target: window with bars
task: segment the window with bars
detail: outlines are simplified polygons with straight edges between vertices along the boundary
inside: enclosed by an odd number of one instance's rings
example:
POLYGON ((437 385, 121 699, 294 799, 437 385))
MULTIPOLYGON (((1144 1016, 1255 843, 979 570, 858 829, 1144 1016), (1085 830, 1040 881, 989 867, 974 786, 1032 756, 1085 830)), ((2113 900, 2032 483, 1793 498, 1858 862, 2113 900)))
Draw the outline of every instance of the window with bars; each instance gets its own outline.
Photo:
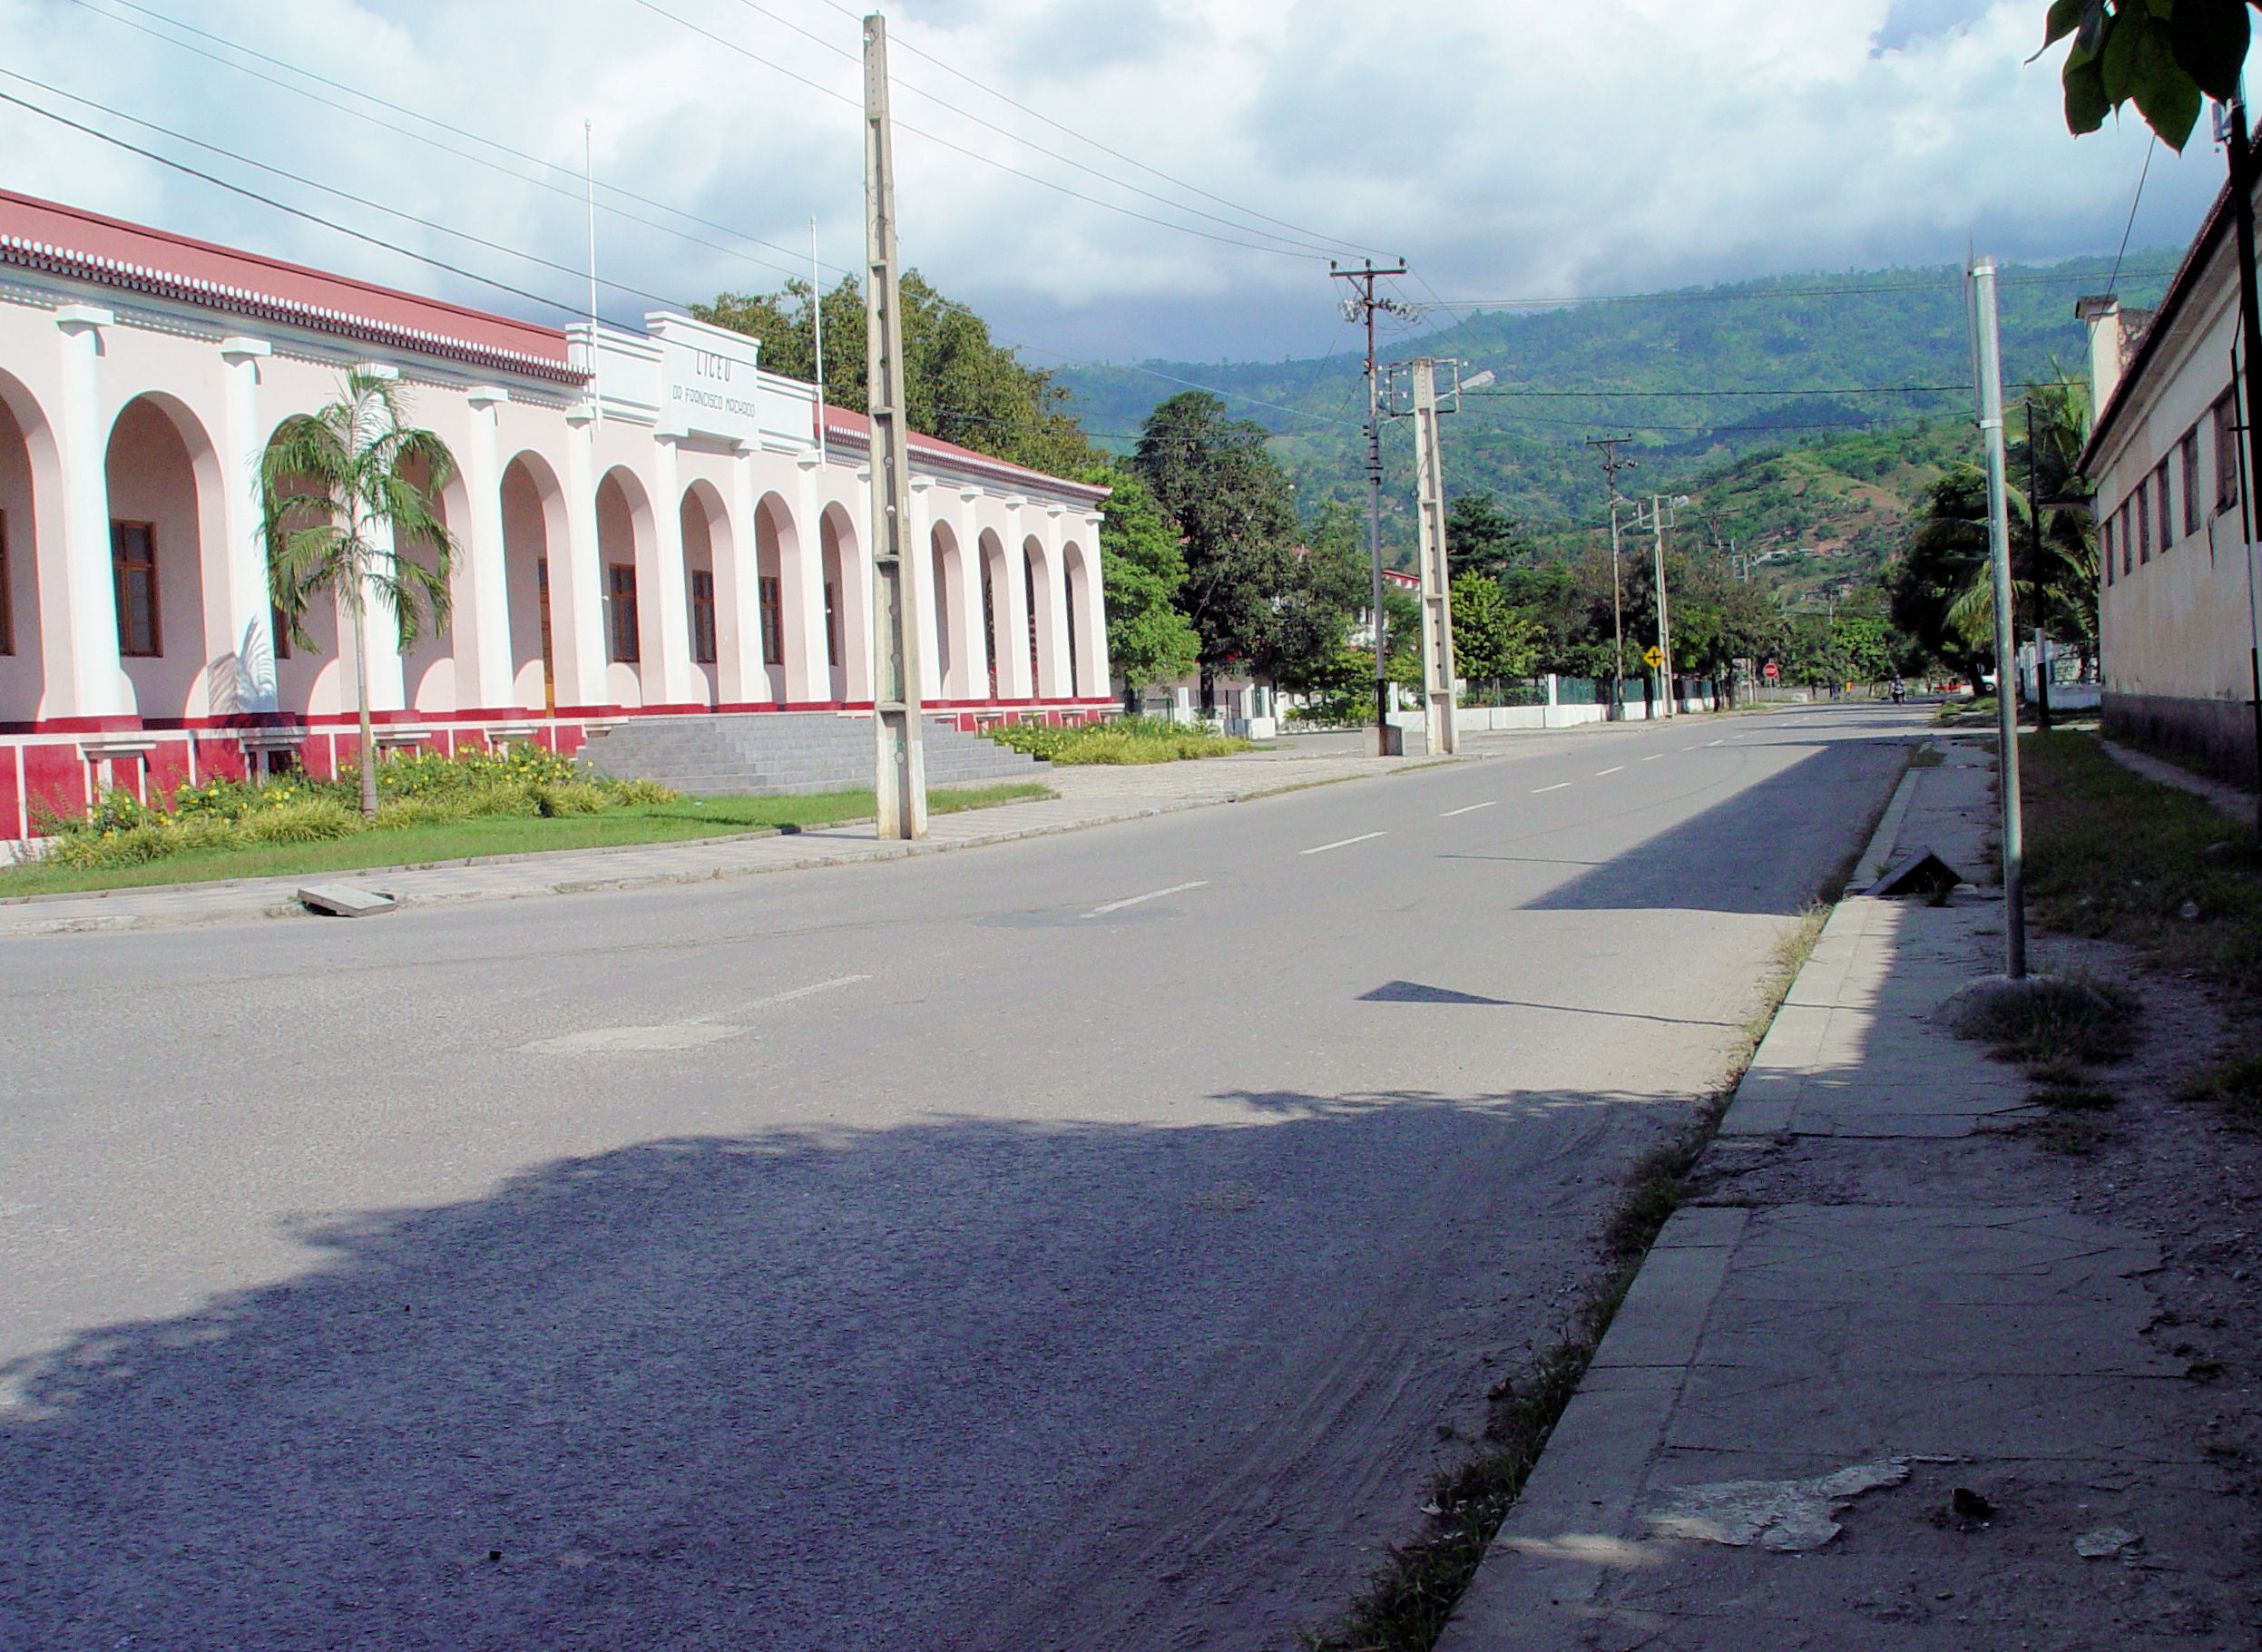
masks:
POLYGON ((634 564, 612 563, 606 566, 606 579, 609 659, 614 662, 637 663, 641 657, 636 574, 634 564))
POLYGON ((828 666, 837 668, 843 664, 837 601, 837 587, 834 582, 826 582, 825 592, 826 631, 828 666))
POLYGON ((2108 515, 2100 524, 2101 567, 2105 584, 2110 585, 2115 582, 2115 554, 2117 517, 2108 515))
POLYGON ((2215 508, 2218 513, 2237 508, 2240 499, 2238 450, 2235 395, 2228 391, 2213 406, 2213 434, 2215 447, 2215 508))
POLYGON ((714 664, 718 659, 716 611, 713 573, 709 570, 692 570, 690 575, 690 611, 691 656, 695 663, 714 664))
POLYGON ((2152 547, 2148 478, 2139 484, 2133 497, 2138 557, 2139 564, 2149 563, 2152 547))
POLYGON ((783 616, 781 582, 778 577, 761 577, 758 583, 762 658, 764 665, 783 665, 783 616))
POLYGON ((131 658, 155 658, 163 652, 153 523, 137 522, 113 521, 113 572, 120 654, 131 658))
POLYGON ((2181 474, 2180 482, 2183 505, 2181 530, 2187 535, 2197 533, 2201 525, 2199 436, 2198 427, 2196 424, 2181 439, 2179 449, 2181 474))
POLYGON ((2124 577, 2131 572, 2133 563, 2133 548, 2130 525, 2130 505, 2125 502, 2117 513, 2118 529, 2116 538, 2120 549, 2120 572, 2124 577))
POLYGON ((2159 552, 2164 557, 2171 548, 2175 538, 2169 477, 2169 461, 2163 458, 2154 473, 2153 486, 2159 552))

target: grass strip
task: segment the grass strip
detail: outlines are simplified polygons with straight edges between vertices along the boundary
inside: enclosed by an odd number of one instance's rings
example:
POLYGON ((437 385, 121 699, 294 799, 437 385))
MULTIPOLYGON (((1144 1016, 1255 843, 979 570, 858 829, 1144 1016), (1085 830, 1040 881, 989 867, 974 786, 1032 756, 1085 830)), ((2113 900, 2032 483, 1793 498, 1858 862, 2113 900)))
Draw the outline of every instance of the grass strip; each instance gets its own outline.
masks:
MULTIPOLYGON (((632 806, 565 817, 489 816, 365 833, 323 842, 192 852, 139 865, 83 870, 33 862, 0 870, 0 900, 17 897, 373 869, 458 865, 525 854, 630 846, 840 826, 873 817, 873 791, 853 789, 804 796, 688 797, 674 803, 632 806)), ((940 815, 1057 795, 1039 781, 931 790, 929 813, 940 815)))
POLYGON ((2234 1120, 2262 1129, 2262 850, 2250 826, 2226 818, 2200 797, 2137 776, 2084 732, 2051 732, 2021 737, 2022 784, 2026 847, 2025 876, 2031 922, 2060 933, 2125 944, 2153 964, 2203 979, 2224 996, 2230 1037, 2210 1064, 2186 1080, 2185 1094, 2217 1103, 2234 1120))
POLYGON ((1488 1394, 1486 1422, 1478 1454, 1437 1476, 1431 1483, 1425 1530, 1397 1547, 1337 1625, 1301 1635, 1306 1652, 1430 1652, 1472 1579, 1498 1529, 1514 1505, 1657 1237, 1686 1193, 1689 1181, 1776 1012, 1822 932, 1831 908, 1817 902, 1807 909, 1778 943, 1759 1003, 1745 1020, 1729 1076, 1701 1100, 1698 1116, 1679 1133, 1637 1159, 1602 1233, 1603 1271, 1586 1294, 1560 1338, 1488 1394))

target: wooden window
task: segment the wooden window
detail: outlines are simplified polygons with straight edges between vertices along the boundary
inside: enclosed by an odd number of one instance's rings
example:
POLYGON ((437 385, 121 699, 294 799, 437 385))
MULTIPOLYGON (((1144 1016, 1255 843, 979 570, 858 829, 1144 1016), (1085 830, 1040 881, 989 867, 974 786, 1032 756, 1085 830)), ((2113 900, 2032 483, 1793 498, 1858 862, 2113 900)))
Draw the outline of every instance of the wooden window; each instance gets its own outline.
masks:
POLYGON ((2174 522, 2169 479, 2169 461, 2163 459, 2155 472, 2153 492, 2157 522, 2158 552, 2164 557, 2171 548, 2175 539, 2174 522))
POLYGON ((608 629, 609 658, 613 662, 637 663, 641 656, 635 566, 632 564, 614 563, 607 565, 608 629))
POLYGON ((2110 515, 2104 518, 2100 525, 2101 565, 2105 584, 2110 585, 2115 582, 2115 552, 2117 518, 2110 515))
POLYGON ((2215 507, 2218 513, 2228 512, 2240 503, 2238 435, 2235 396, 2228 392, 2213 405, 2213 435, 2215 446, 2215 507))
POLYGON ((2179 452, 2181 472, 2180 483, 2183 504, 2181 532, 2187 535, 2197 533, 2201 526, 2201 500, 2198 427, 2196 424, 2181 439, 2179 452))
POLYGON ((15 651, 13 619, 12 589, 12 572, 6 533, 5 512, 0 512, 0 656, 13 656, 15 651))
POLYGON ((2140 564, 2149 563, 2152 550, 2148 477, 2140 483, 2133 496, 2138 559, 2140 564))
POLYGON ((778 577, 761 577, 758 585, 762 659, 764 665, 783 665, 782 621, 783 618, 781 582, 778 577))
POLYGON ((690 576, 690 645, 694 663, 714 664, 718 658, 716 616, 713 574, 710 571, 692 570, 690 576))
POLYGON ((828 581, 825 586, 826 630, 828 666, 837 668, 843 663, 839 627, 837 583, 828 581))
POLYGON ((2117 514, 2118 528, 2116 537, 2120 549, 2120 572, 2124 577, 2132 570, 2133 544, 2131 534, 2130 506, 2125 502, 2117 514))
POLYGON ((120 654, 131 658, 161 657, 162 645, 158 582, 152 523, 113 521, 113 572, 120 654))

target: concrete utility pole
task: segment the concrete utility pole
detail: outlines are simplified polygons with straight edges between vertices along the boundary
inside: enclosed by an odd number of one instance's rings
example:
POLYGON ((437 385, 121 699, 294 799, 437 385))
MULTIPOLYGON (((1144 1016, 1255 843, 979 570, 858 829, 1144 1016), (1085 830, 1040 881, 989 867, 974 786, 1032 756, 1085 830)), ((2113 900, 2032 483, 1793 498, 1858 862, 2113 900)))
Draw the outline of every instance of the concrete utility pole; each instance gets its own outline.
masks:
POLYGON ((869 415, 870 537, 874 567, 874 709, 877 837, 913 840, 926 835, 926 812, 910 533, 907 403, 901 322, 885 19, 877 14, 864 17, 867 234, 867 406, 869 415))
POLYGON ((1450 754, 1458 752, 1454 658, 1442 461, 1434 359, 1422 357, 1412 363, 1414 437, 1417 475, 1417 509, 1422 616, 1421 650, 1430 752, 1450 754))
POLYGON ((1647 521, 1653 530, 1655 589, 1658 612, 1658 646, 1660 679, 1664 690, 1665 717, 1676 716, 1667 584, 1664 558, 1664 532, 1677 506, 1688 503, 1688 496, 1652 496, 1647 521))
POLYGON ((1607 715, 1612 720, 1622 720, 1623 709, 1621 697, 1623 679, 1622 592, 1619 507, 1621 503, 1616 479, 1619 470, 1637 467, 1634 461, 1620 458, 1617 448, 1631 437, 1590 438, 1585 445, 1601 451, 1609 494, 1613 599, 1613 675, 1610 689, 1607 715))
POLYGON ((2022 828, 2017 734, 2017 670, 2010 551, 1995 263, 1991 258, 1979 258, 1972 263, 1967 276, 1974 290, 1980 425, 1984 444, 1989 504, 1989 529, 1994 601, 1994 628, 1997 680, 2003 885, 2005 904, 2005 974, 2015 981, 2026 975, 2022 874, 2022 828))
POLYGON ((1382 473, 1380 448, 1380 411, 1376 377, 1376 315, 1378 310, 1411 316, 1411 308, 1374 291, 1376 279, 1408 273, 1403 259, 1396 267, 1378 268, 1370 261, 1356 269, 1338 269, 1331 259, 1331 277, 1353 283, 1353 292, 1342 301, 1345 319, 1364 322, 1366 337, 1364 368, 1367 393, 1367 425, 1368 531, 1372 579, 1372 607, 1375 665, 1375 706, 1377 755, 1388 756, 1386 630, 1380 537, 1382 473))

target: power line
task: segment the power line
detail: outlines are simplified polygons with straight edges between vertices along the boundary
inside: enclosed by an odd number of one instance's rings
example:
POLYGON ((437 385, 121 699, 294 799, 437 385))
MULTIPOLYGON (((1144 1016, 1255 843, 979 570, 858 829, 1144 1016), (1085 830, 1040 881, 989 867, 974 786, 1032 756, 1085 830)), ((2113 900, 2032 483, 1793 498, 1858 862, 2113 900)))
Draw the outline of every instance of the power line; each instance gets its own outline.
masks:
MULTIPOLYGON (((906 82, 896 81, 902 89, 924 99, 948 112, 1050 159, 1084 172, 1105 182, 1154 201, 1171 210, 1189 213, 1227 228, 1266 236, 1270 239, 1287 241, 1291 245, 1301 245, 1323 254, 1332 249, 1338 251, 1350 247, 1352 243, 1322 236, 1313 232, 1297 230, 1295 234, 1307 239, 1290 242, 1289 238, 1188 205, 1119 178, 1068 156, 1056 153, 1013 132, 920 87, 906 82)), ((812 42, 822 49, 855 62, 860 62, 859 55, 761 4, 757 0, 738 0, 741 5, 812 42)), ((1260 218, 1268 222, 1282 223, 1263 214, 1252 213, 1249 210, 1235 207, 1246 218, 1260 218)), ((1100 148, 1107 148, 1062 126, 1062 131, 1100 148)), ((1158 174, 1183 190, 1193 188, 1164 174, 1158 174)), ((963 75, 970 83, 985 92, 992 90, 963 75)), ((1110 149, 1108 152, 1128 161, 1131 159, 1110 149)), ((1151 172, 1154 169, 1143 167, 1143 163, 1130 161, 1151 172)), ((1058 125, 1041 115, 1036 115, 1049 124, 1058 125)), ((992 95, 1004 98, 1004 94, 992 92, 992 95)), ((1283 228, 1294 230, 1294 226, 1283 224, 1283 228)), ((1023 109, 1025 112, 1034 115, 1035 112, 1023 109)))
POLYGON ((2116 288, 2119 274, 2149 175, 2149 165, 2159 143, 2158 134, 2154 132, 2148 145, 2121 239, 2115 257, 2112 272, 2106 284, 2106 291, 2110 292, 2116 288))
MULTIPOLYGON (((1944 278, 1936 280, 1896 281, 1813 287, 1784 286, 1763 288, 1681 289, 1665 292, 1546 298, 1505 298, 1440 300, 1427 307, 1442 310, 1550 309, 1608 304, 1732 302, 1948 291, 1956 282, 1944 278)), ((2066 285, 2091 281, 2089 272, 2039 274, 2003 279, 1999 285, 2066 285)), ((2162 279, 2173 272, 2170 269, 2131 270, 2132 275, 2162 279)))
MULTIPOLYGON (((316 93, 93 5, 90 0, 73 0, 74 4, 106 21, 346 115, 495 171, 509 179, 583 203, 585 180, 572 169, 465 128, 397 104, 378 105, 573 181, 571 187, 527 176, 490 158, 441 142, 423 132, 316 93)), ((353 86, 125 0, 110 2, 366 102, 377 102, 353 86)), ((778 265, 605 201, 599 209, 610 215, 739 259, 756 267, 790 277, 798 275, 800 265, 778 265)), ((740 230, 598 180, 596 187, 602 193, 638 203, 798 259, 803 255, 740 230)))
MULTIPOLYGON (((413 224, 578 279, 587 272, 432 220, 206 142, 5 68, 0 68, 1 75, 148 131, 277 177, 413 224)), ((665 296, 609 279, 602 283, 615 291, 665 305, 679 302, 665 296)), ((421 260, 422 255, 402 248, 394 249, 421 260)))
POLYGON ((103 132, 1 90, 0 100, 223 190, 373 246, 570 315, 581 315, 580 308, 404 247, 282 201, 103 132))
MULTIPOLYGON (((976 161, 1074 199, 1160 228, 1254 251, 1307 259, 1324 259, 1326 250, 1292 250, 1290 246, 1268 246, 1169 221, 1085 193, 1072 187, 1027 171, 898 119, 894 126, 976 161)), ((633 0, 634 4, 744 57, 842 103, 860 108, 858 100, 755 52, 742 44, 664 8, 654 0, 633 0)))
MULTIPOLYGON (((964 73, 944 60, 904 39, 892 42, 950 75, 1048 126, 1171 184, 1239 212, 1315 239, 1361 252, 1372 252, 1372 249, 1250 209, 1157 169, 1057 121, 964 73)), ((835 0, 823 0, 832 10, 854 21, 859 15, 835 0)), ((752 0, 739 2, 775 16, 752 0)), ((921 96, 933 96, 920 90, 921 96)))

